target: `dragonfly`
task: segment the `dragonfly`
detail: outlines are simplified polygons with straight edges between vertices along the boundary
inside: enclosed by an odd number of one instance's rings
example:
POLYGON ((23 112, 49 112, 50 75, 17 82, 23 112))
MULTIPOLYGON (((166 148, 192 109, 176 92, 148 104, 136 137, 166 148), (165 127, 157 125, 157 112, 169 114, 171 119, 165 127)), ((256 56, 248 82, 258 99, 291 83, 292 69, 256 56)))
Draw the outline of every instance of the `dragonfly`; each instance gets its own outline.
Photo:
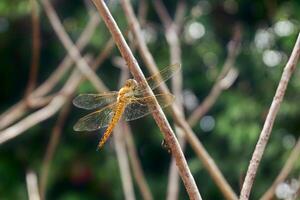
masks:
MULTIPOLYGON (((171 93, 167 93, 152 95, 147 95, 147 86, 145 82, 138 83, 135 79, 127 79, 124 85, 119 91, 113 91, 97 94, 81 94, 73 99, 73 103, 76 107, 88 110, 92 110, 97 109, 97 110, 79 119, 73 128, 76 131, 93 131, 107 127, 98 144, 98 149, 100 149, 106 142, 119 120, 122 118, 126 121, 138 119, 154 112, 155 98, 159 104, 163 109, 173 103, 175 98, 171 93)), ((167 67, 155 74, 147 78, 146 80, 149 86, 152 90, 156 89, 159 85, 172 77, 181 68, 180 64, 175 64, 167 67)))

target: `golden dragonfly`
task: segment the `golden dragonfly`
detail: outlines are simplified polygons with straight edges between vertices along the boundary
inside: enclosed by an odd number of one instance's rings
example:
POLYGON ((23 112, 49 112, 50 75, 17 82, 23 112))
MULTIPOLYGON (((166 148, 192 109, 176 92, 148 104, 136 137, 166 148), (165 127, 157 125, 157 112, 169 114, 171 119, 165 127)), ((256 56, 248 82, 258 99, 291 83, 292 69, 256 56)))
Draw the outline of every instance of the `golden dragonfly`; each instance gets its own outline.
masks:
MULTIPOLYGON (((107 127, 98 145, 99 150, 103 146, 111 134, 118 121, 123 117, 125 121, 129 121, 137 119, 149 114, 154 111, 152 108, 155 102, 154 97, 162 108, 169 106, 174 100, 174 96, 171 94, 157 94, 153 96, 145 96, 146 87, 145 83, 139 83, 133 79, 128 79, 119 91, 114 91, 98 94, 81 94, 73 99, 73 103, 75 106, 87 110, 98 109, 98 110, 85 116, 79 120, 74 126, 74 131, 93 131, 107 127)), ((174 73, 180 69, 180 64, 174 64, 163 69, 156 74, 147 78, 146 80, 149 86, 152 90, 157 88, 161 83, 172 77, 174 73)))

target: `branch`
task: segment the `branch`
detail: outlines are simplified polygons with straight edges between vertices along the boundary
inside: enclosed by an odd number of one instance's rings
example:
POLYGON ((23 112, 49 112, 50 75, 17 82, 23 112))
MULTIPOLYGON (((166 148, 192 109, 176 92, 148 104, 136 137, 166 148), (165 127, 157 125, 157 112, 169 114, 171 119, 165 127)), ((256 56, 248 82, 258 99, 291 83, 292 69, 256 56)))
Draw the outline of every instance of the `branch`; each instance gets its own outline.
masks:
MULTIPOLYGON (((81 75, 76 68, 72 73, 69 78, 60 91, 51 101, 48 105, 33 113, 28 116, 19 122, 8 128, 0 132, 0 144, 1 144, 19 135, 28 129, 37 124, 47 119, 53 115, 61 108, 68 98, 68 96, 73 94, 80 82, 84 80, 81 75)), ((104 49, 99 56, 99 58, 102 58, 102 62, 104 59, 104 55, 108 56, 113 47, 110 39, 106 45, 104 49)), ((99 65, 92 65, 93 70, 97 69, 99 65)), ((97 58, 96 61, 101 60, 97 58)))
MULTIPOLYGON (((203 163, 204 166, 218 186, 222 192, 224 196, 228 199, 237 199, 237 197, 233 191, 212 159, 189 125, 181 115, 179 110, 175 103, 171 106, 173 113, 173 117, 175 121, 183 130, 188 141, 191 145, 198 157, 203 163)), ((124 4, 124 11, 127 18, 128 24, 130 24, 141 56, 151 74, 157 74, 159 71, 155 62, 149 50, 146 45, 145 41, 142 36, 141 30, 138 22, 131 8, 130 4, 124 4)), ((164 93, 170 93, 165 83, 161 83, 159 89, 164 93)))
POLYGON ((269 200, 273 198, 275 190, 278 184, 284 182, 284 181, 292 170, 297 161, 299 161, 300 151, 300 138, 298 138, 298 140, 290 155, 281 171, 280 172, 273 183, 266 192, 262 196, 260 199, 261 200, 269 200))
MULTIPOLYGON (((176 11, 175 15, 177 18, 173 21, 167 11, 163 3, 159 0, 154 1, 154 6, 157 13, 164 26, 165 31, 165 36, 167 40, 169 46, 170 54, 170 63, 181 63, 181 51, 179 37, 179 29, 182 27, 176 23, 179 21, 182 21, 184 17, 185 9, 186 6, 184 1, 178 2, 176 11)), ((176 163, 174 159, 171 160, 168 178, 168 184, 167 195, 166 199, 171 200, 178 199, 179 187, 179 178, 177 170, 176 163)), ((173 76, 172 81, 172 91, 176 98, 175 102, 179 109, 182 117, 184 117, 184 110, 182 102, 183 98, 182 93, 182 81, 183 79, 182 74, 182 70, 173 76)), ((186 142, 183 131, 181 128, 175 125, 175 130, 181 147, 184 152, 186 142)))
POLYGON ((58 117, 58 119, 52 131, 49 142, 47 146, 46 153, 45 153, 42 165, 41 173, 40 178, 40 193, 42 198, 45 199, 46 193, 48 176, 49 172, 56 148, 57 148, 61 135, 64 124, 69 113, 70 107, 71 106, 70 101, 66 103, 66 104, 62 109, 58 117))
POLYGON ((76 65, 80 71, 93 85, 98 90, 103 92, 104 88, 103 84, 98 77, 92 70, 87 63, 81 56, 79 51, 73 43, 63 27, 54 9, 48 0, 41 0, 42 3, 46 13, 49 19, 51 24, 60 40, 68 52, 71 58, 75 61, 76 65))
POLYGON ((115 130, 114 131, 114 137, 113 137, 115 145, 115 148, 117 156, 117 160, 118 160, 121 177, 123 189, 125 195, 125 199, 128 200, 134 200, 136 199, 134 193, 133 184, 131 176, 127 153, 123 136, 123 123, 117 125, 115 130))
POLYGON ((27 87, 25 94, 26 97, 30 94, 35 87, 37 79, 38 70, 39 66, 40 54, 40 20, 38 12, 38 5, 36 1, 37 0, 30 0, 30 2, 32 10, 31 14, 32 22, 32 55, 31 66, 30 70, 29 79, 27 87))
POLYGON ((300 52, 300 34, 299 34, 293 50, 288 62, 285 67, 280 81, 274 97, 269 111, 264 124, 262 131, 261 131, 259 139, 257 143, 249 165, 247 172, 242 188, 240 198, 241 200, 245 200, 249 199, 250 194, 251 190, 257 171, 260 162, 262 157, 269 138, 271 133, 274 122, 281 103, 283 99, 287 86, 291 76, 295 69, 297 64, 300 52))
MULTIPOLYGON (((125 197, 126 200, 133 200, 137 199, 135 197, 133 183, 128 160, 128 155, 126 149, 123 132, 124 132, 124 127, 123 123, 121 124, 117 124, 116 128, 114 131, 114 138, 113 136, 114 142, 114 146, 116 151, 119 168, 121 176, 122 184, 125 197)), ((128 70, 122 69, 121 74, 119 80, 119 87, 121 87, 129 77, 129 75, 128 70)))
POLYGON ((133 138, 132 133, 128 124, 126 123, 124 123, 124 131, 126 135, 126 137, 125 138, 131 163, 133 174, 136 180, 138 186, 141 192, 143 199, 148 200, 152 200, 153 198, 148 185, 145 179, 145 176, 138 157, 133 138))
POLYGON ((28 194, 28 199, 31 200, 40 200, 40 194, 39 196, 38 186, 37 175, 32 171, 28 171, 26 174, 26 183, 28 194))
MULTIPOLYGON (((182 152, 179 144, 163 112, 160 107, 156 100, 155 112, 153 112, 153 116, 156 122, 160 129, 164 134, 165 139, 169 147, 171 148, 172 154, 175 158, 179 169, 179 172, 189 195, 190 199, 201 199, 199 192, 195 183, 194 179, 191 174, 186 161, 182 152)), ((93 1, 97 8, 104 21, 111 33, 119 49, 129 68, 135 79, 139 82, 146 82, 145 78, 137 62, 127 44, 116 23, 110 13, 103 0, 93 0, 93 1)), ((147 94, 153 95, 153 94, 148 85, 147 90, 147 94)), ((123 6, 129 5, 129 1, 122 1, 123 6)))
MULTIPOLYGON (((49 78, 35 90, 29 95, 26 102, 24 99, 19 102, 13 106, 5 112, 1 114, 0 119, 0 129, 3 129, 11 124, 23 116, 31 106, 35 105, 30 101, 36 98, 36 96, 43 96, 50 92, 63 76, 69 69, 73 63, 73 60, 67 55, 52 74, 51 74, 49 78)), ((94 12, 88 23, 77 41, 76 45, 80 50, 84 48, 89 41, 95 30, 95 29, 99 23, 99 18, 98 13, 94 12)))
POLYGON ((240 45, 241 41, 241 28, 239 24, 238 23, 235 27, 232 39, 230 41, 228 44, 228 54, 226 60, 218 77, 210 92, 206 98, 203 101, 193 112, 189 117, 188 120, 189 125, 192 127, 208 112, 215 103, 222 91, 229 88, 235 80, 237 76, 237 73, 235 73, 232 68, 234 65, 234 63, 239 52, 240 45), (226 84, 224 84, 224 79, 226 82, 226 84))

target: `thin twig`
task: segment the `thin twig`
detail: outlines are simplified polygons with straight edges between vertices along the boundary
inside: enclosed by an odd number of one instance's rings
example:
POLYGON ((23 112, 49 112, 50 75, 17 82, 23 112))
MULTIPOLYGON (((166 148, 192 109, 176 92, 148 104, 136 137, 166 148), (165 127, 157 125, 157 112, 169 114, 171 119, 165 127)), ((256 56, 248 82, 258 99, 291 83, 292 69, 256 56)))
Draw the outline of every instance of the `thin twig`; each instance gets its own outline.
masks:
POLYGON ((136 199, 135 196, 134 191, 132 178, 129 165, 128 157, 125 145, 122 128, 122 123, 117 125, 114 131, 114 135, 113 139, 114 139, 116 153, 120 171, 123 189, 125 197, 126 200, 132 200, 136 199))
POLYGON ((139 3, 138 14, 138 18, 142 27, 144 25, 146 24, 146 19, 148 8, 148 2, 145 0, 140 0, 139 3))
POLYGON ((300 151, 300 138, 298 138, 298 140, 286 162, 278 175, 275 180, 269 188, 262 196, 260 199, 261 200, 269 200, 273 198, 275 191, 276 188, 278 184, 285 181, 285 180, 292 170, 297 161, 299 161, 300 151))
MULTIPOLYGON (((132 168, 132 171, 138 187, 143 198, 143 199, 148 200, 152 200, 153 198, 148 185, 145 178, 143 170, 141 166, 141 164, 137 155, 136 149, 133 138, 132 133, 130 129, 129 124, 125 122, 121 122, 123 129, 123 131, 126 135, 125 140, 126 138, 126 143, 131 164, 132 168)), ((125 62, 123 58, 122 57, 118 57, 113 61, 116 66, 122 70, 121 76, 120 78, 121 82, 124 82, 129 76, 129 72, 125 62)), ((135 46, 134 44, 135 42, 133 38, 130 38, 130 43, 132 51, 135 51, 135 46)), ((126 32, 125 35, 127 35, 126 32)))
MULTIPOLYGON (((155 112, 153 112, 153 116, 156 122, 160 129, 164 134, 165 139, 168 145, 171 149, 172 155, 175 157, 180 174, 189 195, 190 199, 201 199, 201 197, 193 177, 189 169, 186 161, 182 152, 179 144, 175 136, 173 131, 168 122, 163 112, 160 107, 156 100, 156 106, 154 106, 155 112)), ((137 62, 127 44, 115 21, 109 11, 104 1, 102 0, 93 0, 93 1, 97 8, 104 21, 111 33, 119 49, 129 68, 135 79, 139 82, 146 82, 145 78, 137 62)), ((148 85, 147 90, 147 94, 153 95, 153 94, 148 85)), ((124 7, 130 3, 127 1, 121 1, 124 7)))
POLYGON ((31 200, 40 200, 40 197, 38 188, 38 184, 37 175, 32 171, 28 171, 26 174, 26 183, 28 195, 28 199, 31 200))
POLYGON ((26 97, 32 92, 36 85, 37 78, 39 65, 40 55, 40 20, 38 10, 38 5, 36 1, 37 0, 30 0, 30 4, 32 9, 31 15, 32 21, 32 55, 30 71, 29 75, 29 79, 25 94, 26 97))
MULTIPOLYGON (((50 91, 51 91, 54 86, 61 78, 64 73, 69 70, 72 65, 74 62, 72 58, 71 58, 68 53, 63 60, 57 68, 57 69, 61 69, 54 71, 57 73, 53 73, 45 83, 40 86, 33 94, 35 95, 33 96, 40 96, 44 95, 50 91)), ((76 46, 79 51, 80 51, 86 47, 93 35, 98 25, 99 25, 100 19, 97 13, 98 12, 92 11, 92 15, 89 19, 86 26, 79 37, 79 38, 76 42, 76 46)))
POLYGON ((61 135, 64 124, 69 113, 69 112, 71 105, 70 101, 66 103, 59 114, 57 121, 52 131, 49 142, 47 146, 45 155, 43 160, 40 178, 40 194, 43 200, 46 196, 47 182, 48 178, 49 170, 51 166, 51 163, 53 159, 55 151, 58 145, 61 135))
MULTIPOLYGON (((215 163, 202 144, 198 139, 196 135, 188 124, 182 116, 181 118, 180 112, 175 103, 171 106, 173 113, 173 117, 176 123, 184 130, 185 136, 200 160, 202 161, 204 166, 218 186, 222 192, 224 196, 228 199, 237 199, 237 197, 230 186, 225 179, 215 163)), ((149 50, 146 45, 144 38, 142 36, 140 27, 138 22, 129 4, 124 5, 130 8, 124 8, 125 15, 129 24, 131 25, 132 31, 136 40, 136 44, 138 45, 138 49, 142 58, 151 74, 157 74, 159 71, 155 62, 149 50)), ((159 89, 164 93, 168 93, 169 91, 165 83, 161 83, 159 89)))
MULTIPOLYGON (((114 138, 113 136, 117 158, 119 166, 120 173, 121 175, 122 185, 125 197, 126 200, 133 200, 137 199, 135 197, 133 183, 129 165, 128 156, 125 144, 123 132, 123 125, 122 123, 117 125, 114 131, 114 138)), ((120 76, 119 81, 119 87, 122 87, 125 82, 129 77, 129 75, 128 70, 123 69, 120 76)))
MULTIPOLYGON (((17 123, 12 126, 7 128, 0 132, 0 144, 1 144, 19 135, 31 127, 47 119, 56 113, 63 105, 70 95, 72 95, 75 91, 80 82, 84 80, 81 75, 77 69, 75 69, 70 76, 58 94, 51 101, 48 105, 31 114, 17 123)), ((105 50, 99 55, 104 61, 104 55, 108 55, 112 50, 111 40, 109 40, 106 45, 105 50)), ((97 69, 99 65, 92 65, 93 70, 97 69)), ((101 64, 100 62, 96 64, 101 64)))
POLYGON ((231 76, 230 71, 234 65, 234 63, 239 52, 241 40, 241 28, 239 24, 238 23, 235 27, 232 39, 230 41, 228 44, 228 54, 226 60, 218 77, 210 92, 205 98, 201 104, 194 110, 187 120, 190 126, 193 127, 210 109, 213 106, 223 90, 228 89, 228 85, 230 86, 235 80, 237 76, 231 76), (224 79, 229 79, 227 85, 224 87, 223 83, 222 85, 224 79))
POLYGON ((126 123, 124 123, 124 131, 126 135, 125 139, 127 144, 128 152, 132 168, 133 174, 136 180, 138 186, 141 192, 143 199, 148 200, 152 200, 153 198, 148 185, 146 181, 145 177, 140 161, 138 157, 136 148, 134 142, 132 134, 132 132, 130 129, 129 125, 126 123))
MULTIPOLYGON (((165 36, 167 40, 169 46, 170 56, 170 63, 181 63, 181 51, 179 37, 179 31, 178 31, 181 27, 178 26, 174 19, 173 21, 168 13, 168 12, 163 3, 159 0, 154 1, 154 6, 157 13, 164 26, 165 31, 165 36)), ((179 178, 177 170, 176 163, 173 158, 171 161, 168 178, 167 200, 174 200, 178 199, 179 187, 179 178)), ((172 79, 172 91, 176 98, 175 102, 179 109, 182 114, 182 117, 184 117, 184 110, 182 102, 183 97, 182 94, 182 71, 175 74, 172 79)), ((180 21, 184 18, 185 8, 186 7, 185 2, 181 0, 178 2, 176 11, 175 16, 177 16, 177 20, 180 21)), ((186 142, 184 135, 183 130, 175 124, 175 129, 178 140, 183 151, 184 151, 186 142)))
POLYGON ((75 61, 76 65, 80 71, 93 85, 97 90, 101 91, 105 90, 102 82, 92 70, 84 59, 82 58, 80 53, 66 32, 53 7, 49 1, 47 0, 41 0, 42 4, 52 26, 55 31, 61 42, 68 52, 71 58, 75 61))
POLYGON ((281 103, 283 99, 285 92, 291 76, 295 69, 297 64, 300 53, 300 34, 299 34, 291 55, 288 62, 285 67, 280 81, 274 97, 272 103, 265 121, 264 125, 252 156, 242 188, 240 196, 240 200, 245 200, 249 199, 250 194, 251 190, 257 171, 258 167, 263 155, 264 151, 269 139, 275 119, 281 103))
MULTIPOLYGON (((67 55, 52 74, 51 74, 49 78, 35 90, 32 93, 26 100, 23 99, 3 113, 1 114, 0 119, 0 129, 3 129, 11 124, 23 116, 31 106, 36 106, 30 101, 36 98, 36 96, 40 97, 45 95, 50 92, 68 70, 71 66, 73 64, 73 60, 67 55)), ((95 29, 99 23, 99 18, 98 13, 94 12, 88 23, 76 43, 76 45, 80 50, 84 48, 90 39, 95 29)))

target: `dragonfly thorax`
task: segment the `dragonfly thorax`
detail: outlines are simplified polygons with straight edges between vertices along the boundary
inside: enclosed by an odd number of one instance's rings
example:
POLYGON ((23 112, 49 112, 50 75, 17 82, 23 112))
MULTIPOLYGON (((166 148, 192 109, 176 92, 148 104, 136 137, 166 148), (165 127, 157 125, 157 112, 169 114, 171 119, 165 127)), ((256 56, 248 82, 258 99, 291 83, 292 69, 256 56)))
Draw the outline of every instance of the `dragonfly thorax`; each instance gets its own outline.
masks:
POLYGON ((134 90, 137 86, 137 84, 136 80, 132 79, 127 79, 123 87, 119 90, 118 101, 126 101, 126 99, 131 98, 134 94, 134 90))

